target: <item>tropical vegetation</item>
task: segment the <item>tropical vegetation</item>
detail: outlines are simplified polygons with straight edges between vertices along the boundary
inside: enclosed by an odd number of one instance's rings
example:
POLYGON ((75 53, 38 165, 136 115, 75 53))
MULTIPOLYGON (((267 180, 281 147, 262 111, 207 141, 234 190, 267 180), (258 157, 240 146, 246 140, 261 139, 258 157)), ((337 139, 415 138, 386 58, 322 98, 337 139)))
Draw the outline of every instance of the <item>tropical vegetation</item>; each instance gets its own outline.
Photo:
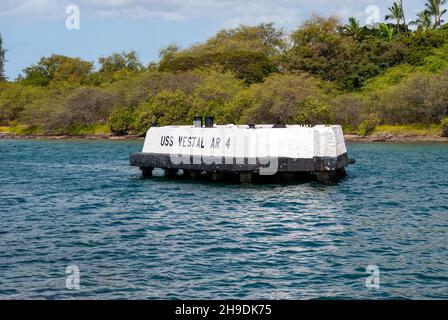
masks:
POLYGON ((342 124, 347 132, 367 135, 390 126, 428 128, 438 128, 440 134, 447 134, 448 100, 448 26, 444 24, 446 0, 428 0, 423 10, 414 21, 406 22, 402 1, 395 2, 388 10, 386 21, 375 28, 363 26, 353 17, 345 24, 337 17, 312 16, 290 33, 270 23, 222 30, 206 41, 184 49, 172 44, 160 50, 160 60, 144 66, 135 52, 122 52, 99 58, 97 63, 55 54, 41 59, 35 64, 24 69, 22 75, 13 81, 7 81, 4 73, 6 48, 0 35, 0 130, 28 134, 143 134, 152 125, 189 124, 196 115, 211 115, 220 123, 261 123, 342 124))

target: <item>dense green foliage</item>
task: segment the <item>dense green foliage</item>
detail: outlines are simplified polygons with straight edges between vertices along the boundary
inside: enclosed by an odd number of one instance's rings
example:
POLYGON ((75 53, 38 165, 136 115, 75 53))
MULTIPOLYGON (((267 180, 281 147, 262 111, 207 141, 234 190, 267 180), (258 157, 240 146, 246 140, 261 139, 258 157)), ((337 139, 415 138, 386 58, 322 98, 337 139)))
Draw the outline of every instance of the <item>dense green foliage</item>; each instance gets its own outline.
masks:
POLYGON ((238 78, 242 79, 248 84, 260 82, 271 73, 277 70, 276 66, 268 57, 261 53, 245 51, 238 51, 234 52, 222 52, 206 54, 197 57, 191 56, 181 56, 175 59, 165 59, 161 62, 159 70, 162 71, 184 71, 193 70, 199 68, 209 68, 215 65, 221 66, 224 71, 232 71, 236 74, 238 78))
POLYGON ((417 124, 427 126, 444 123, 445 129, 448 112, 448 27, 442 26, 444 1, 430 0, 425 9, 411 24, 416 31, 411 31, 406 24, 401 5, 398 1, 390 9, 387 17, 391 24, 382 24, 376 29, 361 26, 353 17, 344 26, 338 18, 313 16, 289 34, 270 23, 220 31, 204 43, 181 49, 174 45, 162 49, 159 62, 144 66, 139 60, 135 52, 125 52, 99 58, 97 70, 92 62, 59 55, 44 57, 34 65, 25 69, 22 76, 14 82, 1 81, 5 53, 0 37, 0 126, 26 128, 27 132, 79 134, 89 132, 103 132, 107 125, 114 134, 143 134, 152 125, 189 124, 195 115, 213 115, 218 123, 294 123, 311 124, 338 123, 343 125, 347 131, 370 135, 379 126, 417 124))
POLYGON ((442 130, 442 136, 444 137, 448 137, 448 117, 447 117, 443 119, 441 124, 442 130))
POLYGON ((312 74, 324 80, 334 82, 341 90, 350 91, 361 88, 367 79, 374 77, 388 68, 398 64, 404 60, 407 54, 407 47, 402 40, 390 41, 380 36, 369 35, 367 30, 347 31, 334 16, 328 19, 320 17, 315 17, 305 22, 303 26, 292 34, 292 47, 285 52, 285 69, 292 71, 304 71, 312 74))
POLYGON ((41 59, 37 64, 27 68, 24 71, 25 77, 19 81, 27 85, 42 86, 48 86, 51 82, 64 83, 73 86, 78 86, 87 83, 90 74, 93 68, 93 63, 84 61, 78 58, 73 58, 57 55, 53 55, 50 57, 41 59))

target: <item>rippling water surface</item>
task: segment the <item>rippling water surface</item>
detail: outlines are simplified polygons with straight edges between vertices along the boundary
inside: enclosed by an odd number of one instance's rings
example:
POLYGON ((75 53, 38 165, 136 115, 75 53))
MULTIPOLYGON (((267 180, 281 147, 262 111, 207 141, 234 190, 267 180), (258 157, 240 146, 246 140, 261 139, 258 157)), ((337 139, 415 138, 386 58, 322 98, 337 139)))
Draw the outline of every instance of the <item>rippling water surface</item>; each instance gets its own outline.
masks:
POLYGON ((2 140, 0 147, 0 298, 24 298, 69 299, 73 298, 216 299, 401 298, 448 298, 448 144, 349 144, 350 156, 357 159, 357 164, 349 168, 349 177, 337 186, 325 186, 315 183, 288 185, 241 186, 184 181, 172 181, 162 178, 163 171, 156 171, 157 178, 149 180, 140 179, 140 170, 128 166, 129 152, 141 150, 142 141, 109 142, 97 141, 16 141, 2 140), (80 268, 81 285, 78 291, 66 290, 66 268, 69 264, 80 268), (380 269, 380 290, 368 289, 365 285, 367 265, 377 265, 380 269))

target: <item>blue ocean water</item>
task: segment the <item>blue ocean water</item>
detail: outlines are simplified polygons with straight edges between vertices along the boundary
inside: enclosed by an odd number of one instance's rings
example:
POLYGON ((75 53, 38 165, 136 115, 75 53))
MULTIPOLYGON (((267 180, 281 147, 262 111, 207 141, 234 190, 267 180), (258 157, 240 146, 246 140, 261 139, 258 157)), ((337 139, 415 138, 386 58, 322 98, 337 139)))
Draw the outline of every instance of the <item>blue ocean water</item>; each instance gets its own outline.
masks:
POLYGON ((0 140, 0 298, 7 299, 98 299, 335 299, 448 298, 448 144, 348 144, 349 154, 359 162, 348 169, 349 177, 336 186, 326 186, 317 183, 245 186, 169 180, 162 177, 163 171, 154 172, 159 176, 149 180, 141 179, 139 169, 128 167, 129 152, 141 150, 142 141, 76 141, 0 140), (74 264, 80 269, 80 289, 72 291, 66 288, 66 268, 74 264), (369 288, 365 285, 368 265, 378 266, 380 289, 369 288))

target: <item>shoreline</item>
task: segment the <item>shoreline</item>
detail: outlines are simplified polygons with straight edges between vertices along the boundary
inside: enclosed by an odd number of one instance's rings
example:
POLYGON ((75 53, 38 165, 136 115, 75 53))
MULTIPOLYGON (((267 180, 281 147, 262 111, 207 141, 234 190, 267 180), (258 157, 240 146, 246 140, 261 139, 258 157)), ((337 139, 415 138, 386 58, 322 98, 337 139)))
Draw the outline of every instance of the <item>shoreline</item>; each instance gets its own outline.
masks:
POLYGON ((12 133, 0 132, 0 139, 4 139, 15 140, 13 139, 22 140, 29 140, 33 139, 40 140, 144 140, 144 137, 136 135, 117 136, 111 135, 24 135, 12 133))
MULTIPOLYGON (((379 134, 368 136, 363 136, 350 134, 346 134, 344 137, 346 142, 373 143, 417 143, 421 142, 422 143, 427 142, 448 143, 448 138, 437 136, 419 136, 403 135, 379 134)), ((5 140, 7 139, 11 140, 15 139, 20 140, 29 140, 33 139, 38 140, 108 140, 112 141, 119 140, 119 141, 126 140, 144 140, 144 137, 135 135, 120 136, 108 135, 23 135, 12 133, 0 132, 0 139, 5 140)))
POLYGON ((381 134, 375 134, 370 136, 366 136, 352 135, 348 134, 344 136, 346 142, 374 143, 448 143, 448 138, 446 137, 425 135, 403 135, 381 134))

